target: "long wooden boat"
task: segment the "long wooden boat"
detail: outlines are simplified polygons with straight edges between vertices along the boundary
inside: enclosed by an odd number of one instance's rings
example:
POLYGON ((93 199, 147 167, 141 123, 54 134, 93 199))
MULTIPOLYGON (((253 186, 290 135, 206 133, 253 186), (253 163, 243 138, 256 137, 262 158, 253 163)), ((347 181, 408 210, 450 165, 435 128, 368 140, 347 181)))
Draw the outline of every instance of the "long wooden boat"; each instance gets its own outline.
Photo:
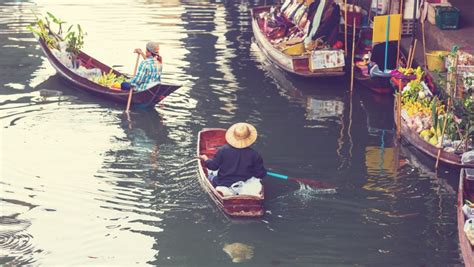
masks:
POLYGON ((258 21, 259 16, 261 13, 270 11, 271 6, 262 6, 251 9, 252 27, 255 40, 261 50, 271 62, 287 72, 300 76, 307 77, 334 76, 341 76, 345 74, 343 67, 337 68, 332 68, 320 69, 312 71, 310 68, 311 55, 291 56, 284 53, 279 50, 272 45, 264 34, 258 21))
MULTIPOLYGON (((472 202, 474 202, 474 181, 468 181, 466 172, 469 170, 462 168, 460 172, 460 178, 459 182, 457 210, 458 231, 459 243, 463 260, 466 267, 474 267, 474 251, 467 238, 464 231, 464 226, 467 219, 463 212, 462 208, 466 199, 468 199, 472 202)), ((474 170, 470 170, 470 172, 474 173, 474 170)))
MULTIPOLYGON (((128 100, 129 90, 112 89, 98 84, 90 80, 79 75, 64 65, 52 52, 43 39, 39 38, 39 44, 51 64, 60 75, 64 79, 71 83, 77 88, 91 93, 101 97, 107 99, 120 103, 126 104, 128 100)), ((155 105, 180 87, 176 85, 158 84, 148 89, 140 92, 134 91, 132 97, 131 105, 140 108, 154 107, 155 105)), ((77 58, 81 63, 81 65, 88 69, 93 68, 98 68, 104 73, 108 73, 111 71, 118 76, 126 76, 93 58, 85 53, 81 51, 77 58)))
MULTIPOLYGON (((208 178, 208 170, 205 166, 203 161, 198 161, 199 176, 199 181, 201 185, 220 209, 227 215, 235 217, 255 217, 262 216, 264 213, 263 203, 264 199, 264 193, 263 186, 260 196, 242 195, 224 196, 215 189, 208 178)), ((197 155, 206 155, 210 158, 213 158, 217 152, 218 147, 227 144, 225 137, 226 130, 218 128, 205 128, 198 133, 197 151, 197 155)))
MULTIPOLYGON (((435 159, 437 158, 439 148, 427 142, 415 131, 408 127, 407 123, 402 116, 401 120, 401 125, 398 125, 398 121, 396 117, 397 111, 397 98, 395 98, 394 109, 394 119, 397 126, 400 127, 401 135, 402 137, 419 150, 431 157, 435 159)), ((461 161, 461 155, 454 153, 445 151, 441 149, 439 160, 444 163, 455 167, 474 168, 474 163, 467 163, 463 164, 461 161)))

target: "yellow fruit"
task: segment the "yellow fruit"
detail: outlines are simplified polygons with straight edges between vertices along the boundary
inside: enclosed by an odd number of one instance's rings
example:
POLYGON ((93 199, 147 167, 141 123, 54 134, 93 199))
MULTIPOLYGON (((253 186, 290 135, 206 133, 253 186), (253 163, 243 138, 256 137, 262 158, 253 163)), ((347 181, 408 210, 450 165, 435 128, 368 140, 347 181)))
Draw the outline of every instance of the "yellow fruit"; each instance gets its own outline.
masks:
POLYGON ((427 142, 429 139, 432 135, 431 131, 426 129, 420 132, 420 137, 424 138, 427 142))
POLYGON ((429 139, 429 143, 435 146, 437 145, 438 141, 438 139, 436 135, 435 135, 429 139))
POLYGON ((114 88, 120 89, 121 88, 121 84, 118 82, 114 82, 116 83, 113 83, 111 87, 114 88))

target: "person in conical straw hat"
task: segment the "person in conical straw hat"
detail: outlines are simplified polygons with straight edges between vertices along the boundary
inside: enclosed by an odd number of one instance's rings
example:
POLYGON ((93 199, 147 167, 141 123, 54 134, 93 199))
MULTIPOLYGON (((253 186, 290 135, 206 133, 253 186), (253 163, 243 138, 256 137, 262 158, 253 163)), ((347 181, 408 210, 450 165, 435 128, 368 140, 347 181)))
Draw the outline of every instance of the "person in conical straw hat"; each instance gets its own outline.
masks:
POLYGON ((230 187, 235 183, 241 181, 245 181, 253 177, 261 179, 261 178, 265 177, 267 172, 264 166, 262 158, 259 153, 250 147, 257 140, 257 131, 255 127, 248 123, 240 122, 231 126, 226 132, 225 138, 228 144, 225 145, 219 148, 214 158, 210 159, 205 155, 200 155, 199 158, 204 161, 207 168, 214 171, 218 170, 217 176, 211 179, 214 186, 223 186, 230 187))

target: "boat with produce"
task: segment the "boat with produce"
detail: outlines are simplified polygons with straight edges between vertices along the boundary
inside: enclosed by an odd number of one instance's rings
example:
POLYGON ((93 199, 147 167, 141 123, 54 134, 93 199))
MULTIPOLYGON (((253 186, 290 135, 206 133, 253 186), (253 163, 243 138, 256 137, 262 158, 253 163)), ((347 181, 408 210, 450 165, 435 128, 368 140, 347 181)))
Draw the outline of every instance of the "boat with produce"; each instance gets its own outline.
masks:
POLYGON ((474 243, 474 203, 474 169, 470 169, 462 168, 460 172, 460 176, 458 192, 457 215, 458 232, 459 244, 463 260, 466 267, 474 267, 474 251, 473 247, 474 243))
MULTIPOLYGON (((198 169, 199 173, 198 178, 201 185, 220 209, 226 214, 233 217, 255 217, 262 216, 264 213, 263 200, 264 202, 264 193, 263 186, 258 196, 250 195, 241 195, 243 194, 225 196, 213 186, 211 182, 208 178, 209 175, 208 170, 205 166, 203 161, 199 160, 198 163, 198 169)), ((225 137, 226 129, 214 128, 205 128, 198 133, 197 150, 197 156, 202 155, 206 155, 210 158, 213 158, 217 152, 218 148, 223 145, 227 144, 225 137)))
POLYGON ((273 64, 290 73, 305 77, 338 76, 344 75, 344 68, 345 64, 344 51, 340 48, 343 43, 337 40, 340 17, 340 7, 332 0, 316 1, 307 1, 287 0, 280 6, 264 6, 256 7, 251 10, 252 26, 255 41, 260 49, 273 64), (326 16, 321 16, 322 12, 326 16))
MULTIPOLYGON (((121 82, 131 79, 126 75, 121 73, 102 63, 80 50, 83 44, 83 38, 84 34, 78 24, 77 31, 68 30, 68 34, 62 38, 62 23, 49 13, 48 14, 53 21, 59 24, 59 29, 58 33, 54 33, 51 29, 51 24, 47 18, 37 20, 36 27, 28 27, 37 36, 41 48, 51 64, 56 70, 62 78, 74 85, 77 88, 112 101, 126 104, 129 96, 129 90, 121 90, 121 82)), ((133 91, 131 102, 132 106, 143 108, 152 107, 179 88, 181 86, 160 83, 150 87, 143 91, 133 91)))
POLYGON ((412 81, 402 78, 403 88, 401 95, 401 103, 400 118, 398 118, 398 113, 397 98, 395 98, 395 121, 401 132, 401 136, 418 149, 436 160, 439 153, 439 161, 452 166, 468 168, 474 168, 474 162, 466 163, 461 162, 461 156, 467 153, 472 153, 473 147, 473 134, 472 129, 474 121, 472 117, 474 109, 474 104, 472 94, 466 94, 464 98, 458 101, 454 101, 454 105, 452 109, 447 110, 445 105, 427 84, 424 73, 420 67, 414 70, 399 69, 397 76, 407 72, 416 77, 412 81))

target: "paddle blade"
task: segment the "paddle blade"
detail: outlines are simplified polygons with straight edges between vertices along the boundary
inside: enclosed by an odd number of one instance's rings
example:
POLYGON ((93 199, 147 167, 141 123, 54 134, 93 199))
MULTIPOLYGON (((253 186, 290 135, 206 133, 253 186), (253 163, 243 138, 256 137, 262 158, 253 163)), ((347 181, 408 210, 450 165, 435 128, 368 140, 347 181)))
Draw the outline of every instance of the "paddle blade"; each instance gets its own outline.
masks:
POLYGON ((299 178, 289 177, 288 180, 296 181, 297 182, 308 185, 309 186, 318 189, 336 189, 336 187, 328 183, 323 182, 305 178, 299 178))

